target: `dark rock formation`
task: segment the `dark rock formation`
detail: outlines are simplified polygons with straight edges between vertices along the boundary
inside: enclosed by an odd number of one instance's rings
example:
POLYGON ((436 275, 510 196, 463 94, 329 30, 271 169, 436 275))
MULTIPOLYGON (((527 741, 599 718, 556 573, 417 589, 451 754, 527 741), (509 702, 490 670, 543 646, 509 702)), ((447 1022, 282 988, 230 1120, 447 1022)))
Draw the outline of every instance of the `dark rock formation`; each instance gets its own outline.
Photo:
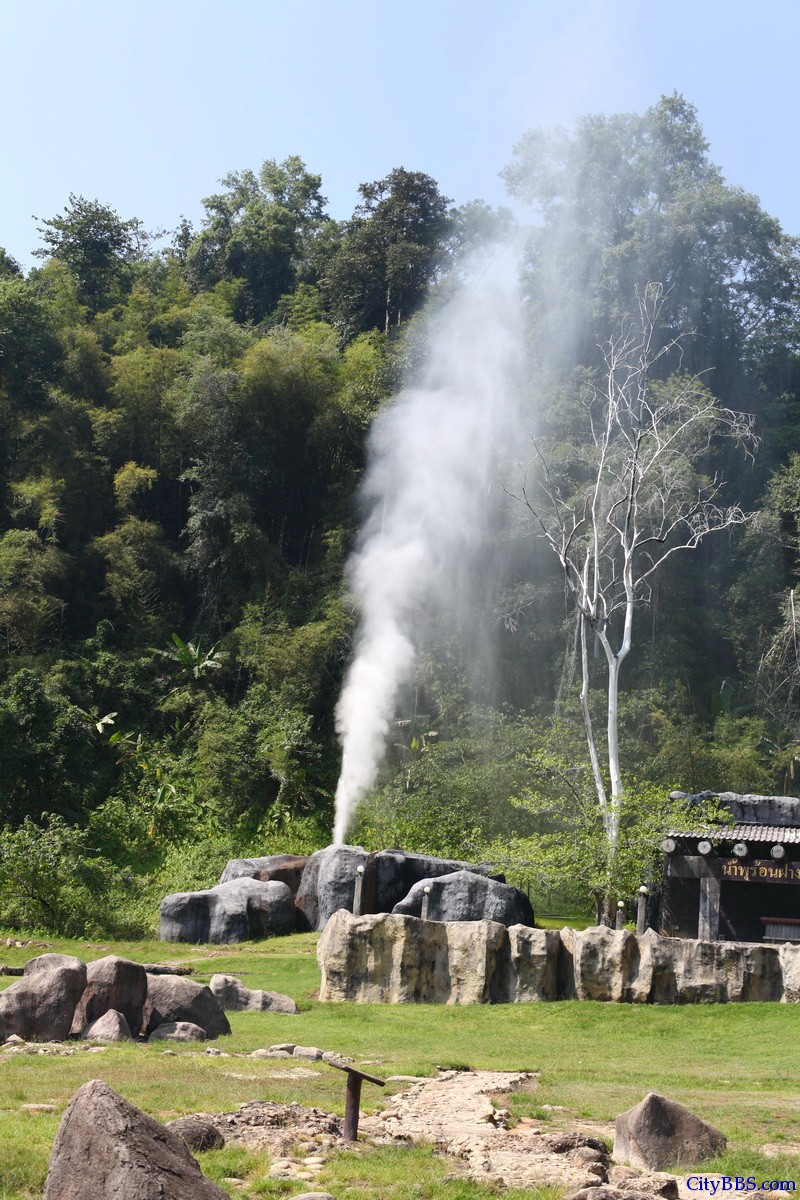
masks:
POLYGON ((182 941, 199 943, 233 943, 294 931, 295 915, 291 890, 285 883, 274 881, 265 882, 247 877, 232 879, 207 891, 171 894, 162 901, 160 908, 160 939, 166 941, 182 941))
POLYGON ((185 977, 164 975, 148 975, 148 991, 144 1014, 144 1021, 147 1034, 151 1034, 160 1024, 185 1021, 198 1025, 211 1038, 230 1033, 230 1025, 218 1001, 209 988, 185 977))
POLYGON ((227 1200, 227 1194, 204 1176, 179 1135, 133 1106, 100 1080, 93 1080, 83 1085, 73 1096, 61 1122, 53 1149, 43 1200, 164 1200, 227 1200))
POLYGON ((488 876, 488 868, 465 863, 398 851, 382 851, 369 854, 361 847, 339 845, 327 847, 314 853, 308 860, 295 903, 310 929, 323 929, 333 913, 342 908, 352 913, 358 868, 363 868, 361 913, 391 912, 417 882, 428 879, 466 871, 480 877, 488 876))
POLYGON ((364 848, 340 845, 327 847, 311 855, 306 865, 299 890, 294 902, 311 930, 323 929, 332 914, 341 908, 352 913, 357 869, 360 865, 366 870, 368 855, 364 848))
POLYGON ((143 1010, 147 993, 147 975, 142 965, 115 955, 110 955, 87 964, 86 973, 86 987, 79 1001, 72 1024, 72 1032, 79 1035, 89 1025, 95 1022, 111 1009, 123 1014, 132 1036, 137 1037, 142 1025, 143 1010))
POLYGON ((289 997, 275 992, 249 989, 234 976, 223 974, 216 974, 211 977, 209 988, 225 1011, 270 1011, 288 1014, 297 1014, 299 1010, 295 1002, 289 997))
POLYGON ((27 963, 23 977, 0 994, 0 1042, 14 1033, 25 1040, 60 1041, 67 1037, 70 1031, 76 1007, 86 985, 86 966, 81 960, 70 956, 55 954, 45 954, 27 963))
POLYGON ((613 1158, 629 1164, 656 1170, 700 1163, 722 1152, 728 1143, 723 1133, 696 1116, 683 1106, 656 1093, 649 1093, 639 1104, 616 1118, 613 1158))
POLYGON ((420 916, 426 888, 429 889, 427 919, 438 921, 471 921, 482 920, 495 921, 507 926, 520 924, 534 926, 534 914, 527 897, 519 889, 467 870, 459 870, 440 877, 421 880, 413 886, 407 896, 392 909, 394 914, 420 916))
MULTIPOLYGON (((374 903, 368 910, 374 912, 391 912, 408 894, 415 884, 427 879, 443 876, 466 870, 478 875, 489 875, 488 867, 474 866, 462 861, 441 859, 429 856, 398 851, 382 851, 370 856, 372 862, 367 868, 374 870, 375 881, 374 890, 374 903)), ((491 878, 504 882, 503 875, 492 875, 491 878)))

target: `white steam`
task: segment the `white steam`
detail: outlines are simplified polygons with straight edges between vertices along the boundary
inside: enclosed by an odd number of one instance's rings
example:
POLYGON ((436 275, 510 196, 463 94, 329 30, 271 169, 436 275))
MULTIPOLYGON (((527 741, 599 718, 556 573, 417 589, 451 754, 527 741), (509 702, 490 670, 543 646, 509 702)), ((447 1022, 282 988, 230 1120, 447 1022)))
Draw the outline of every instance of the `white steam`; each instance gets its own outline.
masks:
POLYGON ((373 785, 381 763, 400 688, 412 677, 421 628, 426 612, 460 610, 471 559, 486 533, 489 509, 488 494, 499 452, 514 424, 519 336, 516 274, 505 253, 487 270, 460 283, 428 327, 425 362, 418 385, 404 389, 377 420, 370 439, 370 459, 363 493, 371 509, 349 565, 349 581, 359 614, 355 653, 335 714, 343 751, 342 767, 336 793, 334 843, 343 843, 356 808, 373 785))

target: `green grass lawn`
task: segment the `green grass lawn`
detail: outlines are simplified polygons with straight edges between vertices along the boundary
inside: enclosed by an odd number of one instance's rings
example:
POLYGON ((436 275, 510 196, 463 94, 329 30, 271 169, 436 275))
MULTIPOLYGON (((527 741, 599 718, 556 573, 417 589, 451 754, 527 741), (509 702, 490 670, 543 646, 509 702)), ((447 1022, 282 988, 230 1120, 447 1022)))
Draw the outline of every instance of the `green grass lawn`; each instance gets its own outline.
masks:
MULTIPOLYGON (((538 1071, 538 1088, 511 1097, 512 1114, 540 1116, 556 1127, 563 1116, 541 1106, 563 1106, 589 1119, 606 1123, 652 1090, 663 1092, 721 1128, 729 1138, 729 1152, 712 1166, 727 1173, 800 1180, 800 1158, 791 1153, 769 1160, 760 1153, 763 1143, 800 1144, 800 1007, 774 1004, 654 1007, 575 1002, 482 1007, 388 1006, 319 1003, 314 935, 300 935, 230 949, 144 943, 87 943, 50 939, 53 949, 91 960, 113 951, 143 962, 189 963, 201 983, 219 970, 240 975, 248 986, 287 992, 299 1003, 301 1015, 230 1013, 233 1034, 214 1043, 220 1050, 247 1052, 285 1039, 371 1061, 376 1074, 432 1074, 438 1065, 538 1071)), ((298 1062, 207 1057, 201 1047, 177 1044, 174 1055, 164 1055, 165 1044, 112 1046, 98 1054, 0 1056, 0 1200, 30 1200, 41 1195, 49 1151, 68 1097, 87 1079, 100 1077, 135 1104, 162 1120, 197 1110, 222 1111, 254 1099, 295 1100, 343 1113, 343 1076, 322 1064, 311 1064, 316 1073, 298 1080, 287 1074, 298 1062), (54 1103, 57 1113, 31 1114, 20 1110, 24 1103, 54 1103)), ((319 1184, 343 1200, 477 1200, 498 1194, 490 1187, 446 1178, 453 1165, 423 1148, 343 1153, 328 1167, 319 1184)), ((216 1179, 239 1177, 245 1186, 231 1187, 231 1195, 289 1197, 303 1188, 266 1179, 267 1157, 228 1149, 201 1157, 204 1169, 216 1179)), ((17 966, 44 949, 0 947, 0 961, 17 966)), ((365 1086, 363 1105, 380 1107, 395 1086, 382 1091, 365 1086)), ((505 1194, 509 1200, 542 1194, 531 1190, 505 1194)))

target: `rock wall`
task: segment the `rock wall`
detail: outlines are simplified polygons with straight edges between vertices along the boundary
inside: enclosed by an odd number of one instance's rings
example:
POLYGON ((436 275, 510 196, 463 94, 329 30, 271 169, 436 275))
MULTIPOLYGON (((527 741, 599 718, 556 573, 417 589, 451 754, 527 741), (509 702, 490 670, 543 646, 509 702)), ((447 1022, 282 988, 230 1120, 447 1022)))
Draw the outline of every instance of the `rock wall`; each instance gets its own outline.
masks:
POLYGON ((641 936, 597 926, 584 930, 539 930, 520 925, 508 928, 494 921, 440 922, 393 914, 356 917, 341 909, 331 917, 320 939, 317 953, 322 975, 321 1000, 373 1003, 506 1003, 571 999, 664 1004, 760 1001, 800 1002, 800 946, 700 941, 662 937, 650 930, 641 936))

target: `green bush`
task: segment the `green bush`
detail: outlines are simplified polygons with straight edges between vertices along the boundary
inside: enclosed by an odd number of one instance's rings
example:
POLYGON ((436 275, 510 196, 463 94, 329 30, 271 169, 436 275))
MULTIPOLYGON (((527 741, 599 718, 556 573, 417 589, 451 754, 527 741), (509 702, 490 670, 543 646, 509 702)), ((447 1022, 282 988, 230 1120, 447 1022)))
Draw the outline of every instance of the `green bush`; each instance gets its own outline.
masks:
POLYGON ((85 831, 69 825, 58 814, 44 814, 42 825, 28 817, 16 831, 6 827, 0 835, 0 923, 11 928, 37 929, 49 933, 72 937, 114 936, 133 937, 142 934, 142 926, 131 913, 139 884, 134 877, 120 872, 111 862, 89 849, 85 831))

